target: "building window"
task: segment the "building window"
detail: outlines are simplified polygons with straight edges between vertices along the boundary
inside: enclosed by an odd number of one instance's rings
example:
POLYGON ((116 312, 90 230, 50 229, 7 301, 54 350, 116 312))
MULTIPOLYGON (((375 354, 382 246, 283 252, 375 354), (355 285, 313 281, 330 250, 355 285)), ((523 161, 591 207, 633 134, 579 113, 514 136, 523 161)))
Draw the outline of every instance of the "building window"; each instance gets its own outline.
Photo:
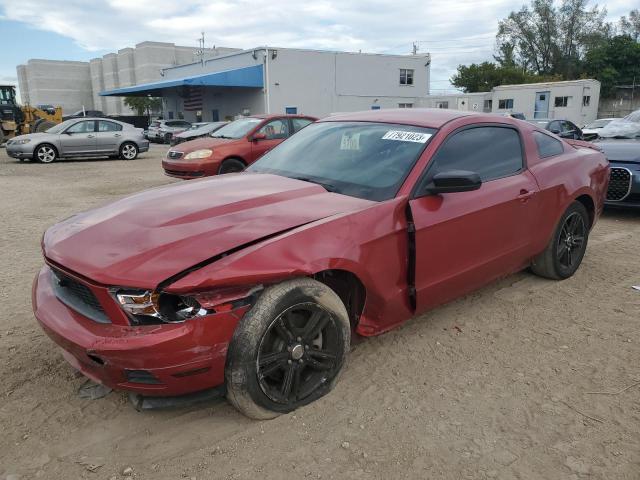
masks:
POLYGON ((371 110, 380 110, 381 106, 380 108, 380 105, 372 105, 371 108, 371 110))
POLYGON ((449 107, 449 102, 447 101, 437 101, 435 107, 441 109, 448 109, 449 107))
POLYGON ((174 117, 174 113, 173 111, 169 111, 168 114, 168 119, 173 119, 174 117))
POLYGON ((285 113, 288 114, 297 114, 297 107, 285 107, 285 113))
POLYGON ((413 108, 413 103, 399 103, 398 106, 400 108, 413 108))
POLYGON ((492 111, 492 100, 490 99, 488 100, 484 100, 483 111, 483 112, 487 113, 492 111))
POLYGON ((513 99, 500 99, 499 102, 498 109, 513 109, 514 101, 513 99))
POLYGON ((567 96, 563 96, 561 97, 555 97, 554 103, 555 107, 566 107, 568 106, 569 100, 571 97, 567 96))
POLYGON ((414 75, 414 70, 412 69, 400 69, 400 85, 413 85, 414 75))
POLYGON ((583 105, 584 107, 588 107, 590 105, 590 101, 591 97, 588 95, 584 96, 583 97, 583 105))

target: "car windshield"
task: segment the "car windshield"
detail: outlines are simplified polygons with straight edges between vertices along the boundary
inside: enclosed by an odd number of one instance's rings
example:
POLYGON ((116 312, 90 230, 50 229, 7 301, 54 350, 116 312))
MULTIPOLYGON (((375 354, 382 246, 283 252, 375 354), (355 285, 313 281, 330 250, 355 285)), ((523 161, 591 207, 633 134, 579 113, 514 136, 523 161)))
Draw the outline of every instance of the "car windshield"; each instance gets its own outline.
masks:
POLYGON ((598 119, 584 127, 590 129, 601 128, 605 126, 613 120, 610 119, 598 119))
POLYGON ((237 139, 246 135, 254 128, 264 120, 257 118, 242 118, 234 121, 226 125, 215 132, 211 136, 215 138, 228 138, 237 139))
POLYGON ((74 120, 68 120, 54 126, 46 130, 46 133, 57 134, 61 132, 67 127, 76 122, 78 120, 72 119, 74 120))
POLYGON ((347 122, 322 122, 309 125, 267 153, 246 170, 251 172, 269 173, 319 184, 329 191, 375 201, 383 201, 394 197, 435 131, 431 129, 412 126, 381 123, 347 122))

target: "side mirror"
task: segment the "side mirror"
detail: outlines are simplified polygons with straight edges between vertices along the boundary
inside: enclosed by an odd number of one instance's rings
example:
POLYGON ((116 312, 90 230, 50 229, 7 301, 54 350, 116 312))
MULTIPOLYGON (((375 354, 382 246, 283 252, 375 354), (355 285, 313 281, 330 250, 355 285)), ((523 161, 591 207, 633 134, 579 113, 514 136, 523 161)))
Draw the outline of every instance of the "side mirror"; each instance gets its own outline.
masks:
POLYGON ((480 176, 475 172, 459 170, 454 170, 437 173, 433 178, 432 181, 425 189, 425 194, 436 194, 447 193, 464 192, 477 190, 481 187, 482 183, 480 176))
POLYGON ((562 132, 561 131, 560 129, 556 127, 553 127, 549 129, 550 132, 555 134, 558 135, 562 132))
POLYGON ((267 138, 266 134, 262 133, 255 133, 252 137, 252 141, 266 140, 267 138))

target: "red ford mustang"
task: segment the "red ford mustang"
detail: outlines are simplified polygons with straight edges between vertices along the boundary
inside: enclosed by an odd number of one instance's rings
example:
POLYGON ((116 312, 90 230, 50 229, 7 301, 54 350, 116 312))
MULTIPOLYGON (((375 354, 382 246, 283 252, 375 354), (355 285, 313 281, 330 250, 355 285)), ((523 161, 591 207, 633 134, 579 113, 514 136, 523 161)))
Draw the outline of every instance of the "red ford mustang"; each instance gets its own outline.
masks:
POLYGON ((344 365, 352 332, 367 336, 381 334, 417 314, 469 292, 497 278, 530 267, 536 274, 556 280, 572 276, 584 257, 589 232, 601 212, 608 181, 608 164, 603 154, 581 142, 570 143, 525 122, 495 116, 443 110, 407 110, 403 109, 336 115, 306 127, 258 160, 248 171, 152 189, 70 218, 46 231, 42 245, 46 263, 33 284, 33 305, 36 317, 70 363, 87 376, 111 387, 148 396, 172 396, 217 387, 243 414, 259 419, 291 411, 328 393, 344 365))

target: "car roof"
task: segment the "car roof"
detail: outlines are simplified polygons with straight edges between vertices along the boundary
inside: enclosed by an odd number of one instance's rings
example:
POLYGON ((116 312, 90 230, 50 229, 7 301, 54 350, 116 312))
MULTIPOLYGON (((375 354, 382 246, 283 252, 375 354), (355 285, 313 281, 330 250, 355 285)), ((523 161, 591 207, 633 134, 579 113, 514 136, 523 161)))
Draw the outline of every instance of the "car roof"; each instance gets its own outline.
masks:
POLYGON ((434 128, 439 128, 446 123, 461 117, 476 115, 482 115, 477 113, 448 109, 426 108, 399 108, 397 109, 384 109, 345 113, 336 113, 319 121, 355 121, 405 124, 423 127, 434 128))
POLYGON ((310 115, 302 114, 255 114, 242 118, 257 118, 261 119, 280 118, 317 118, 310 115))

